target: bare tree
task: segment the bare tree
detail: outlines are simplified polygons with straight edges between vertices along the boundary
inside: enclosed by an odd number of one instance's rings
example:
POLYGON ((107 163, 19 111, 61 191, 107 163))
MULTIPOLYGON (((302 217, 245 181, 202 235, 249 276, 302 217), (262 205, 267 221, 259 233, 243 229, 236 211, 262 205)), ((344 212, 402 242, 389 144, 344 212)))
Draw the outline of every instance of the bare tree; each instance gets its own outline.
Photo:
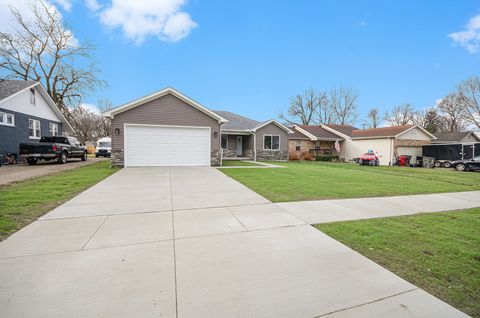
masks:
POLYGON ((319 106, 319 94, 312 88, 305 90, 302 94, 299 94, 292 98, 290 104, 288 111, 288 117, 282 114, 280 116, 281 119, 285 121, 289 124, 300 124, 305 125, 318 124, 319 106))
POLYGON ((370 128, 376 128, 379 126, 380 122, 379 110, 376 108, 372 108, 368 113, 367 117, 368 117, 367 121, 370 128))
POLYGON ((336 123, 344 125, 345 124, 351 124, 355 123, 358 117, 357 106, 358 92, 354 89, 346 87, 341 86, 335 87, 330 90, 329 99, 330 106, 335 116, 336 123))
POLYGON ((91 56, 93 47, 87 43, 81 44, 76 40, 72 32, 64 25, 61 14, 52 6, 42 0, 30 3, 30 8, 33 18, 27 19, 25 15, 13 6, 9 7, 16 25, 13 32, 0 32, 0 74, 10 79, 41 81, 49 94, 66 116, 71 115, 67 108, 79 105, 86 94, 93 92, 99 88, 107 86, 103 80, 98 79, 99 72, 91 56))
POLYGON ((457 93, 450 93, 441 100, 438 104, 438 108, 441 116, 443 120, 443 125, 442 130, 446 132, 458 132, 464 130, 466 127, 464 111, 463 98, 457 93))
MULTIPOLYGON (((111 119, 100 115, 98 119, 98 137, 102 137, 111 136, 111 119)), ((98 102, 98 107, 101 113, 105 112, 113 108, 113 106, 112 102, 108 99, 99 99, 98 102)))
POLYGON ((76 107, 71 111, 70 122, 74 128, 75 134, 80 143, 84 144, 88 141, 94 141, 99 137, 98 133, 99 119, 100 115, 94 113, 88 109, 80 105, 76 107))
POLYGON ((318 95, 319 104, 318 115, 318 124, 322 124, 326 125, 329 124, 333 124, 337 122, 337 115, 335 111, 336 110, 331 107, 331 104, 328 96, 326 92, 319 92, 318 95))
POLYGON ((462 82, 458 86, 458 93, 460 101, 463 107, 463 115, 465 120, 470 124, 480 128, 480 79, 478 76, 474 76, 462 82))
POLYGON ((388 110, 385 114, 385 121, 392 126, 401 126, 411 124, 413 123, 414 113, 415 112, 413 107, 410 103, 406 103, 394 107, 389 113, 388 110))

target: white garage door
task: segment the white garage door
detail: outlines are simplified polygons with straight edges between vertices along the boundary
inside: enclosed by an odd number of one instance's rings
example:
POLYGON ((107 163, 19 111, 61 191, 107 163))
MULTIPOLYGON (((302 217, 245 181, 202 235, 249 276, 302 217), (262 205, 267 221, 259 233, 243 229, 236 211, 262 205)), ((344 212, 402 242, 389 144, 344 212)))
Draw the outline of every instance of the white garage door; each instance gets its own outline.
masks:
POLYGON ((209 127, 199 127, 155 126, 125 125, 125 166, 210 166, 210 131, 209 127))

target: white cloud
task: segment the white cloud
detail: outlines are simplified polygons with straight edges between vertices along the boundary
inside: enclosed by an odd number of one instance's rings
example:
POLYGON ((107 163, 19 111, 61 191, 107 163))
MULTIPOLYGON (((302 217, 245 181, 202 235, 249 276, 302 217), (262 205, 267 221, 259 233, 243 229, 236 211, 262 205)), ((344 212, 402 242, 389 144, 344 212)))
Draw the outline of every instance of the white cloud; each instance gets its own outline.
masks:
POLYGON ((70 12, 72 7, 72 2, 69 0, 51 0, 55 3, 61 6, 63 10, 70 12))
POLYGON ((480 51, 480 14, 470 19, 464 30, 457 32, 452 33, 447 36, 452 39, 455 45, 459 45, 465 48, 468 52, 472 53, 476 53, 480 51))
POLYGON ((84 108, 95 114, 101 114, 101 113, 97 106, 92 104, 84 103, 83 102, 80 106, 83 108, 84 108))
POLYGON ((112 29, 120 28, 125 37, 137 44, 142 43, 147 37, 154 36, 164 41, 176 42, 187 36, 197 25, 191 18, 189 14, 181 10, 185 3, 185 0, 165 0, 161 1, 155 0, 139 0, 135 1, 127 0, 112 0, 112 4, 100 13, 100 20, 102 24, 112 29))
POLYGON ((95 12, 101 9, 102 7, 101 3, 100 5, 96 0, 85 0, 85 4, 90 11, 95 12))

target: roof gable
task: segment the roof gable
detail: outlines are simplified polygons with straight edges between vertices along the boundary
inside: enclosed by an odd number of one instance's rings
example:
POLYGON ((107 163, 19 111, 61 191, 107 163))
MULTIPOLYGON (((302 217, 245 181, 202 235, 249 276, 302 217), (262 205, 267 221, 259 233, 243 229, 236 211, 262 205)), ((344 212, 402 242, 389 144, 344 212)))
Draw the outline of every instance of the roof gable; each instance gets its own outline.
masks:
MULTIPOLYGON (((15 96, 21 96, 21 94, 25 93, 30 89, 35 89, 35 91, 39 93, 43 100, 62 124, 64 128, 63 129, 67 131, 74 132, 73 128, 50 96, 44 88, 40 82, 33 81, 11 80, 2 80, 0 83, 0 95, 4 98, 0 98, 0 104, 5 103, 11 102, 16 103, 15 96)), ((19 111, 22 113, 24 111, 19 111)))
POLYGON ((291 133, 293 133, 289 128, 284 125, 273 119, 261 123, 251 131, 255 131, 254 132, 266 126, 271 124, 276 125, 276 126, 290 134, 291 133))
POLYGON ((229 121, 190 98, 176 90, 169 87, 146 96, 137 99, 107 111, 102 114, 106 117, 114 118, 115 115, 122 113, 131 109, 142 105, 148 102, 156 99, 165 95, 170 94, 178 98, 194 108, 217 120, 220 123, 224 123, 229 121))

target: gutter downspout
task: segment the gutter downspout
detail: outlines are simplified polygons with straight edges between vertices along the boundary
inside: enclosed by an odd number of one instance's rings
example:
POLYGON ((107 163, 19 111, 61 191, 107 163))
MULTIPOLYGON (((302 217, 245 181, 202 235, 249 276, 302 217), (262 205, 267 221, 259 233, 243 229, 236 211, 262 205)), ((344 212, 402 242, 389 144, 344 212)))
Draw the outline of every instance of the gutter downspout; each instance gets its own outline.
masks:
POLYGON ((389 166, 393 165, 392 164, 393 158, 393 144, 392 140, 393 141, 392 137, 388 138, 390 139, 390 155, 389 166))
POLYGON ((256 133, 254 132, 252 132, 254 137, 254 159, 255 163, 257 161, 256 146, 256 133))

